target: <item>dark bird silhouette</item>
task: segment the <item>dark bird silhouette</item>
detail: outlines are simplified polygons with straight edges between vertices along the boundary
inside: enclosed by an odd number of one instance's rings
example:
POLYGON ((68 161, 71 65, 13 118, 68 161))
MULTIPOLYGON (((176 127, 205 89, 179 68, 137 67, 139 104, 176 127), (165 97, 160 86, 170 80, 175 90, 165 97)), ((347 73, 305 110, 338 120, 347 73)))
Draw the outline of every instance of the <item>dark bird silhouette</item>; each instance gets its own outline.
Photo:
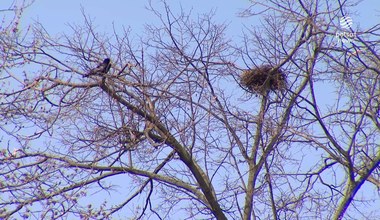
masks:
POLYGON ((82 77, 88 77, 92 75, 101 75, 105 74, 110 70, 111 66, 110 60, 111 59, 107 58, 95 68, 91 70, 88 74, 87 74, 82 77))

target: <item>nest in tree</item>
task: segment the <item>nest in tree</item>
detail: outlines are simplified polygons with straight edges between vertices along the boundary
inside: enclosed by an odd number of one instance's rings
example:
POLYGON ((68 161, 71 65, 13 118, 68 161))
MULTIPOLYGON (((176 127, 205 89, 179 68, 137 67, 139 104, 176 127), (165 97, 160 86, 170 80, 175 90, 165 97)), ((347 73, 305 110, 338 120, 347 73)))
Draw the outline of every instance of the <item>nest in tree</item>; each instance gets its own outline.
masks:
POLYGON ((254 93, 265 94, 270 91, 274 91, 279 90, 286 88, 286 76, 281 69, 274 69, 269 65, 264 65, 253 69, 245 70, 241 75, 241 85, 250 91, 254 93))

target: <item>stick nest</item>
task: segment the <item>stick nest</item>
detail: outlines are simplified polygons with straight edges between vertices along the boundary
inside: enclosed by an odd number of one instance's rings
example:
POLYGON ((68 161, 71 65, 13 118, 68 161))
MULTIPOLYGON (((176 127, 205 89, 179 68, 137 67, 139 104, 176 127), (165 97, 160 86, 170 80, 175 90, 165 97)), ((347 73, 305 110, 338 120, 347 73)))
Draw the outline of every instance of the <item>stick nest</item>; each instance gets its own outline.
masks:
POLYGON ((281 90, 286 88, 286 76, 281 69, 274 69, 269 65, 264 65, 253 69, 245 70, 241 75, 241 85, 245 87, 248 90, 253 93, 258 93, 264 95, 269 91, 267 90, 272 91, 281 90))

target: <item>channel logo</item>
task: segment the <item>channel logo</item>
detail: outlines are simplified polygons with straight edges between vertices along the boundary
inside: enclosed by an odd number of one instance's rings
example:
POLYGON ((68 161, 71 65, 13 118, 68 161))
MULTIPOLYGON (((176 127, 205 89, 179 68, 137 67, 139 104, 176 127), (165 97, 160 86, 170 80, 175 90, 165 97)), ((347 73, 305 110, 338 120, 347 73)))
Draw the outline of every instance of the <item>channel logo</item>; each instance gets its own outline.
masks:
POLYGON ((352 18, 348 16, 344 16, 340 18, 340 25, 342 28, 347 29, 351 28, 351 27, 353 23, 352 19, 350 19, 352 18))

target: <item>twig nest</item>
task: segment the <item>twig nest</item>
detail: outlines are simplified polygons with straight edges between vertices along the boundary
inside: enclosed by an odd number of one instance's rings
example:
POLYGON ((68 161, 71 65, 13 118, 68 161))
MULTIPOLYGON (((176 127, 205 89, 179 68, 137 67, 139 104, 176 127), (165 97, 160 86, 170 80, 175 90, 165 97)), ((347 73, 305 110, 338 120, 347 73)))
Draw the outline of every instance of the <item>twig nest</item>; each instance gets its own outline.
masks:
POLYGON ((241 85, 245 87, 248 90, 254 93, 258 93, 264 95, 270 91, 274 91, 284 89, 286 88, 286 76, 281 69, 273 69, 273 67, 269 65, 264 65, 253 69, 245 70, 241 75, 241 85))

